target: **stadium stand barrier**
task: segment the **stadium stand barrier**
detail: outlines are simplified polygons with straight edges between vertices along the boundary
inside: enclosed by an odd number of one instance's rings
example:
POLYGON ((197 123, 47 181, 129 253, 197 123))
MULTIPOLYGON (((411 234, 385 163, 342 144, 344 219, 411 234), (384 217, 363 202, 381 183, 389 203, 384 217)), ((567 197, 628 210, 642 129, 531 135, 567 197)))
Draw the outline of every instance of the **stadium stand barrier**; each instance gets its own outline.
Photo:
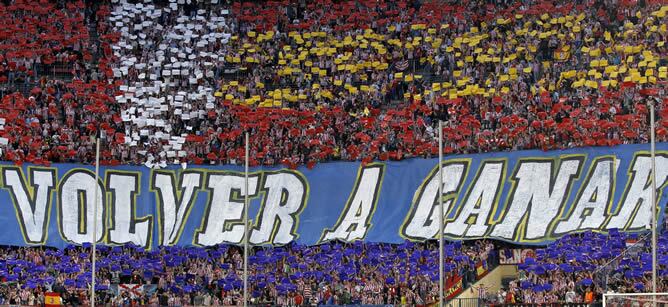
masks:
POLYGON ((444 305, 447 307, 476 307, 481 306, 482 302, 482 300, 475 298, 456 298, 454 299, 449 301, 444 305))
POLYGON ((601 303, 588 304, 580 303, 576 303, 556 302, 552 302, 554 303, 534 304, 493 304, 488 306, 493 306, 524 307, 535 306, 552 307, 597 307, 602 306, 601 303))

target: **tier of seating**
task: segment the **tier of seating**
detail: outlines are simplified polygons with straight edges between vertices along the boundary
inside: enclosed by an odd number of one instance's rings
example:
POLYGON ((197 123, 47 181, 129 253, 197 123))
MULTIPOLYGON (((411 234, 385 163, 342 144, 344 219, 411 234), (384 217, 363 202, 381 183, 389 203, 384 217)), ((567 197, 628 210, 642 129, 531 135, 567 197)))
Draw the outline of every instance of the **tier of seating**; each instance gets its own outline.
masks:
MULTIPOLYGON (((79 63, 74 80, 24 79, 35 87, 28 93, 4 94, 0 111, 5 127, 0 134, 4 160, 40 163, 73 161, 91 163, 90 134, 99 134, 103 141, 103 160, 107 164, 145 164, 152 168, 174 163, 235 164, 243 162, 243 133, 251 133, 251 165, 313 166, 318 162, 332 160, 397 160, 414 157, 433 157, 437 152, 437 121, 443 120, 446 154, 528 149, 550 150, 586 146, 610 146, 648 141, 648 104, 657 106, 657 140, 666 141, 668 120, 665 97, 668 60, 665 46, 667 6, 659 0, 634 4, 627 1, 548 1, 489 4, 479 1, 456 2, 412 1, 338 1, 213 4, 161 4, 120 2, 95 6, 90 23, 96 27, 95 41, 87 32, 80 2, 43 11, 47 26, 24 29, 40 38, 22 45, 25 30, 5 31, 4 59, 10 69, 5 75, 14 82, 33 71, 20 72, 26 61, 50 63, 54 54, 70 45, 72 50, 97 50, 93 57, 85 51, 61 58, 79 63), (21 52, 20 60, 11 61, 16 43, 40 52, 21 52)), ((50 6, 19 2, 6 7, 3 17, 9 23, 22 17, 24 10, 39 11, 50 6)))
MULTIPOLYGON (((519 265, 520 277, 517 281, 512 282, 508 288, 502 291, 500 303, 509 303, 542 304, 555 302, 570 303, 583 303, 590 304, 601 301, 603 293, 645 293, 652 292, 652 265, 651 240, 649 235, 641 237, 614 232, 609 235, 604 235, 588 232, 586 233, 565 237, 544 249, 536 249, 536 258, 527 258, 523 264, 519 265)), ((665 293, 668 287, 668 237, 664 231, 660 236, 657 251, 657 293, 665 293)), ((650 303, 651 297, 636 297, 634 301, 642 306, 650 303)), ((626 298, 612 300, 619 305, 611 306, 625 306, 631 302, 626 298)))
MULTIPOLYGON (((242 164, 245 132, 251 133, 250 165, 314 166, 321 161, 339 160, 368 162, 436 156, 438 124, 442 120, 446 154, 535 149, 547 150, 649 142, 649 105, 656 107, 657 141, 668 141, 668 60, 666 0, 384 1, 286 1, 217 3, 220 1, 98 1, 16 0, 0 2, 0 130, 1 160, 42 165, 59 162, 94 163, 93 135, 102 139, 102 163, 106 165, 135 164, 158 168, 173 164, 242 164)), ((255 250, 251 261, 253 302, 292 304, 299 300, 326 303, 417 304, 434 302, 437 291, 434 246, 409 243, 397 246, 379 244, 303 246, 255 250)), ((603 285, 627 292, 648 290, 646 250, 616 260, 627 237, 618 234, 605 238, 588 234, 561 239, 521 267, 524 275, 505 292, 505 303, 586 302, 604 292, 603 285), (601 284, 593 272, 612 259, 620 264, 609 274, 614 282, 601 284)), ((238 249, 223 246, 214 250, 165 248, 151 253, 128 247, 102 248, 100 293, 116 279, 157 285, 157 294, 143 297, 145 305, 238 304, 240 256, 238 249), (144 267, 134 271, 128 264, 144 267)), ((0 257, 0 272, 6 283, 0 286, 1 303, 38 304, 44 287, 62 292, 68 302, 85 302, 88 246, 63 250, 4 248, 0 257)), ((494 255, 493 247, 480 241, 471 245, 449 244, 448 271, 467 275, 475 262, 494 255)), ((661 276, 666 275, 665 248, 661 250, 661 276)))
MULTIPOLYGON (((337 304, 423 304, 433 302, 438 298, 438 252, 433 243, 425 244, 406 243, 399 245, 364 243, 351 244, 329 243, 311 247, 295 245, 271 248, 256 248, 249 256, 249 288, 253 304, 284 305, 337 304)), ((114 247, 98 247, 97 274, 97 294, 101 304, 155 306, 232 306, 242 303, 242 287, 243 259, 239 248, 232 246, 220 246, 214 249, 166 247, 148 253, 142 247, 118 246, 114 247), (113 295, 112 287, 119 284, 131 289, 120 289, 121 295, 113 295)), ((82 247, 69 246, 63 250, 1 247, 0 274, 3 278, 0 288, 0 304, 41 305, 44 301, 44 291, 60 293, 65 305, 86 305, 89 299, 87 290, 91 282, 90 267, 90 244, 82 247)), ((449 276, 474 272, 474 263, 496 256, 493 246, 482 241, 469 245, 458 243, 447 244, 446 268, 449 276)))
MULTIPOLYGON (((334 304, 429 304, 438 300, 438 250, 434 242, 420 243, 406 243, 398 245, 359 242, 354 244, 330 243, 310 247, 297 245, 253 249, 249 257, 249 289, 253 303, 285 305, 334 304)), ((601 301, 602 293, 642 293, 651 290, 651 256, 648 236, 628 235, 613 231, 609 236, 590 232, 567 236, 544 248, 535 249, 536 258, 526 257, 519 266, 519 278, 497 293, 489 293, 480 297, 490 304, 592 303, 601 301)), ((130 245, 98 248, 96 287, 100 301, 118 305, 133 303, 152 306, 191 305, 234 305, 241 301, 243 260, 239 247, 221 245, 214 248, 163 247, 152 252, 130 245), (111 289, 119 285, 127 287, 141 286, 135 294, 127 289, 111 289)), ((3 247, 0 262, 0 303, 36 305, 44 301, 44 291, 59 292, 67 304, 86 304, 90 281, 90 243, 80 247, 69 246, 63 250, 3 247)), ((469 243, 445 243, 445 284, 451 286, 450 279, 457 278, 464 288, 476 281, 481 262, 493 267, 505 249, 498 250, 491 242, 480 240, 469 243)), ((661 232, 658 247, 658 292, 665 292, 668 288, 668 232, 661 232)))

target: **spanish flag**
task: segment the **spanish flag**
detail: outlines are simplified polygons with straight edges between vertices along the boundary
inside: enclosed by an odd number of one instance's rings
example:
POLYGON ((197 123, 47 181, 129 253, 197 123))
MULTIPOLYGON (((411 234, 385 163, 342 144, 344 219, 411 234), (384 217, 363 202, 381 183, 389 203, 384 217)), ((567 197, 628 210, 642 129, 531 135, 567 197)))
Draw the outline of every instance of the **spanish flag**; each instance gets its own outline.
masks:
POLYGON ((46 292, 45 295, 45 305, 46 307, 57 306, 61 306, 62 304, 61 298, 59 294, 58 293, 50 292, 46 292))
POLYGON ((487 268, 487 264, 486 261, 479 261, 476 265, 476 276, 478 280, 485 276, 488 272, 487 268))

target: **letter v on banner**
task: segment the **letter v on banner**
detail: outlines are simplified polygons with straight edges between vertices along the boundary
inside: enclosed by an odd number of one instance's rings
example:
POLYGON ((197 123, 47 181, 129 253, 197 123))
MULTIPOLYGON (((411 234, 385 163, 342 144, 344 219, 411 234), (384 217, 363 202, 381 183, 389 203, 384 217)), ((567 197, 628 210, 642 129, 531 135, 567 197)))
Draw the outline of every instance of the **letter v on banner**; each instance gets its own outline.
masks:
POLYGON ((48 168, 29 167, 29 179, 30 183, 27 183, 20 167, 6 166, 2 170, 2 188, 7 189, 10 193, 25 242, 32 244, 42 244, 46 241, 48 224, 52 199, 52 194, 55 190, 56 178, 56 173, 55 169, 48 168))
POLYGON ((151 178, 151 190, 156 192, 158 200, 157 208, 159 228, 159 242, 163 245, 172 245, 178 242, 189 214, 193 206, 197 191, 201 190, 203 178, 202 173, 198 171, 185 171, 180 174, 179 185, 178 190, 174 171, 153 171, 151 178))

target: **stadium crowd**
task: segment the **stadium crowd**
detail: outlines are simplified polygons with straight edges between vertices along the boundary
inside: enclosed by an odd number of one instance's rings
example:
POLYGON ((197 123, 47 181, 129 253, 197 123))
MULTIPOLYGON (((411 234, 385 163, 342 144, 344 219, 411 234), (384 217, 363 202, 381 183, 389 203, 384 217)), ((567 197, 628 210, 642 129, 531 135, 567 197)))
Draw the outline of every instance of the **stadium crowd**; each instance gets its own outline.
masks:
MULTIPOLYGON (((491 300, 500 303, 509 303, 542 304, 559 302, 564 303, 589 303, 600 302, 604 293, 635 293, 652 292, 652 275, 651 240, 648 235, 641 237, 613 231, 609 234, 601 234, 589 232, 564 237, 544 248, 536 249, 536 258, 527 258, 519 265, 520 275, 518 280, 511 282, 507 288, 491 294, 491 300)), ((666 292, 668 288, 668 252, 668 232, 664 231, 659 236, 657 255, 657 292, 666 292)), ((644 306, 643 302, 651 298, 647 297, 637 297, 636 303, 640 302, 640 306, 644 306)), ((621 306, 627 306, 630 301, 626 300, 621 306)))
MULTIPOLYGON (((249 292, 253 304, 301 305, 328 304, 380 304, 423 305, 438 301, 438 250, 435 242, 391 244, 357 242, 352 244, 332 242, 310 247, 293 244, 283 247, 254 247, 249 257, 249 292)), ((500 291, 481 297, 491 304, 599 303, 603 293, 623 293, 646 292, 651 288, 651 261, 649 239, 613 231, 609 236, 590 232, 566 236, 545 247, 535 249, 536 258, 525 258, 519 266, 519 278, 500 291)), ((232 305, 241 304, 243 261, 240 247, 222 245, 215 248, 162 247, 154 251, 147 251, 140 247, 127 245, 112 247, 101 246, 98 251, 96 287, 100 303, 120 306, 130 303, 153 306, 232 305), (132 290, 135 285, 143 286, 135 295, 132 290), (120 283, 126 290, 116 288, 120 283)), ((90 244, 78 247, 69 246, 64 249, 2 247, 0 257, 0 304, 39 305, 44 299, 45 290, 59 293, 67 305, 83 305, 87 303, 90 284, 90 244)), ((478 280, 476 263, 484 262, 490 270, 505 250, 490 241, 479 241, 445 243, 445 281, 461 276, 462 290, 478 280)), ((668 233, 660 233, 658 255, 659 293, 668 290, 668 233)))
MULTIPOLYGON (((434 302, 438 297, 438 250, 434 243, 406 243, 399 245, 367 243, 358 242, 354 244, 328 243, 310 247, 297 245, 268 248, 254 248, 249 257, 249 288, 253 304, 299 305, 322 304, 423 304, 434 302)), ((163 247, 158 250, 147 252, 142 247, 127 246, 99 247, 97 265, 97 289, 99 302, 124 307, 132 300, 135 304, 152 306, 221 305, 236 305, 241 303, 243 263, 241 250, 233 246, 221 246, 211 249, 199 248, 163 247), (136 296, 129 290, 123 295, 112 295, 110 287, 117 284, 145 285, 154 284, 155 288, 144 287, 136 296)), ((0 288, 0 304, 40 305, 44 300, 44 291, 53 291, 61 294, 66 305, 87 305, 91 276, 90 271, 91 245, 80 247, 69 246, 62 250, 46 248, 22 248, 2 247, 0 259, 0 274, 2 281, 0 288)), ((471 244, 449 243, 445 246, 446 256, 445 260, 448 277, 455 275, 462 277, 465 284, 475 282, 475 263, 482 261, 494 263, 498 260, 493 244, 482 240, 471 244)))
MULTIPOLYGON (((333 160, 373 161, 435 156, 439 120, 443 121, 446 154, 529 149, 551 150, 584 146, 605 146, 648 142, 648 103, 656 103, 659 141, 668 141, 667 55, 666 0, 382 1, 288 1, 219 3, 215 0, 186 4, 182 1, 112 1, 16 0, 0 2, 0 124, 1 160, 45 165, 58 162, 92 163, 95 157, 90 135, 98 133, 103 141, 102 164, 134 164, 160 168, 168 164, 237 164, 244 160, 243 132, 251 132, 251 165, 313 166, 319 162, 333 160), (67 79, 47 73, 66 66, 67 79)), ((435 301, 438 285, 435 279, 437 253, 431 244, 331 244, 310 247, 298 246, 254 250, 251 262, 253 302, 288 304, 299 302, 421 304, 435 301)), ((648 289, 646 245, 637 253, 615 258, 625 247, 626 235, 601 236, 588 233, 561 239, 521 266, 523 276, 496 297, 505 303, 585 302, 602 294, 608 284, 615 291, 642 291, 648 289), (612 260, 619 264, 602 284, 592 271, 612 260)), ((165 247, 151 252, 129 246, 101 248, 99 292, 121 282, 157 285, 155 294, 140 299, 147 305, 238 304, 240 297, 240 256, 238 248, 224 246, 214 249, 165 247)), ((86 304, 85 288, 90 281, 89 247, 71 247, 63 250, 6 247, 0 255, 0 303, 39 304, 44 287, 60 293, 71 304, 86 304)), ((463 275, 465 284, 473 281, 474 263, 498 256, 490 242, 479 241, 473 244, 449 243, 448 271, 463 275)), ((663 233, 660 263, 665 277, 666 237, 663 233)))
POLYGON ((236 164, 243 161, 243 131, 251 132, 251 165, 314 166, 317 162, 335 159, 368 161, 434 156, 437 151, 437 121, 444 120, 445 153, 466 153, 527 149, 558 149, 585 146, 604 146, 648 141, 648 102, 656 103, 659 141, 667 139, 668 111, 665 100, 667 58, 665 42, 668 6, 662 0, 640 1, 459 1, 401 1, 236 2, 232 4, 131 1, 102 2, 85 8, 84 2, 44 1, 10 1, 1 17, 8 24, 23 22, 36 26, 4 30, 2 82, 23 82, 32 88, 26 93, 5 91, 0 110, 0 117, 5 119, 0 141, 3 159, 19 163, 92 162, 90 135, 99 132, 103 141, 102 159, 105 164, 145 164, 152 168, 174 163, 236 164), (56 60, 72 63, 72 81, 34 75, 34 63, 51 63, 56 60))

